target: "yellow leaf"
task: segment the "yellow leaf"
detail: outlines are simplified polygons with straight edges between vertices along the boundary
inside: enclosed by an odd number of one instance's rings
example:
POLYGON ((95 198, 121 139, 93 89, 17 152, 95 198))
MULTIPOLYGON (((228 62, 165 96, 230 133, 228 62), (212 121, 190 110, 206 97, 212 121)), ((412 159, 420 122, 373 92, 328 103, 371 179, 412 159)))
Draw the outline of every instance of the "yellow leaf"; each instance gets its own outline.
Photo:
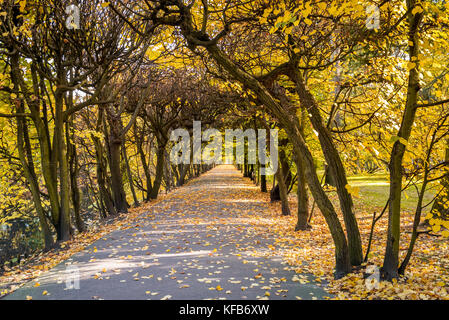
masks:
POLYGON ((19 4, 20 8, 19 7, 20 12, 24 12, 26 4, 26 0, 22 0, 18 2, 20 3, 19 4))
POLYGON ((408 70, 411 70, 415 68, 416 67, 416 63, 412 62, 408 62, 407 66, 408 70))
POLYGON ((293 27, 289 27, 285 29, 284 33, 288 35, 292 33, 293 27))
POLYGON ((449 229, 449 220, 445 221, 442 221, 441 224, 443 226, 447 229, 449 229))
POLYGON ((423 12, 423 8, 419 6, 416 6, 412 11, 412 15, 416 15, 415 14, 423 12))
POLYGON ((350 186, 348 183, 345 187, 350 194, 355 197, 359 197, 359 193, 360 189, 357 187, 350 186))

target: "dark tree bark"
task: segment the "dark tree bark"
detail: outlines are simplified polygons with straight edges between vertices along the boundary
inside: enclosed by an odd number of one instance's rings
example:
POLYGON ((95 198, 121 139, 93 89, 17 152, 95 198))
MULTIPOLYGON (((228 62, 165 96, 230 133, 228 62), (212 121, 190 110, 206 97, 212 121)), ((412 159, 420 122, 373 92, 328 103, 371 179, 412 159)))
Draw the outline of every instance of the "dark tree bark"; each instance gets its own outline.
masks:
MULTIPOLYGON (((70 184, 68 164, 66 155, 67 153, 67 147, 65 141, 64 129, 63 92, 57 89, 55 93, 55 113, 54 144, 57 157, 56 163, 59 163, 60 199, 60 217, 58 227, 58 240, 65 241, 70 240, 72 235, 70 217, 70 184)), ((60 83, 64 83, 65 74, 59 74, 60 83)))
POLYGON ((160 143, 162 144, 159 144, 157 149, 156 172, 152 190, 151 191, 150 195, 150 199, 156 199, 158 195, 162 180, 164 172, 163 167, 164 169, 165 153, 165 143, 160 143))
POLYGON ((347 233, 351 264, 358 267, 363 261, 363 254, 360 234, 357 222, 353 208, 353 203, 352 198, 347 188, 348 183, 344 167, 338 152, 332 140, 331 134, 323 122, 318 105, 314 97, 306 87, 299 69, 293 68, 289 78, 296 84, 296 89, 301 103, 307 111, 310 116, 310 120, 314 128, 318 132, 318 136, 325 158, 330 170, 329 171, 336 186, 341 209, 342 210, 347 233))
POLYGON ((133 179, 131 170, 128 157, 127 154, 125 145, 123 145, 122 150, 122 156, 124 160, 126 168, 127 175, 130 188, 133 197, 134 203, 134 207, 135 207, 139 206, 139 202, 137 196, 134 186, 134 181, 133 179))
MULTIPOLYGON (((261 174, 260 176, 260 180, 261 192, 267 192, 267 181, 266 176, 265 174, 261 174)), ((260 166, 263 170, 265 167, 265 165, 260 165, 260 166)))
POLYGON ((409 55, 410 59, 414 58, 415 67, 409 70, 409 75, 406 102, 401 125, 397 136, 398 140, 394 143, 390 158, 389 168, 390 170, 390 189, 389 214, 387 240, 386 248, 383 265, 381 272, 383 278, 387 280, 398 278, 400 230, 401 197, 402 189, 402 162, 406 147, 403 142, 408 140, 411 134, 417 108, 417 99, 420 88, 419 83, 419 60, 418 56, 419 48, 419 42, 418 31, 423 16, 422 11, 412 15, 412 10, 417 6, 417 0, 407 0, 408 38, 409 44, 409 55))
POLYGON ((304 166, 300 157, 295 157, 295 159, 297 170, 297 192, 298 204, 297 219, 297 223, 295 227, 295 231, 304 230, 310 229, 310 226, 308 222, 309 213, 308 208, 308 198, 306 184, 306 180, 304 166))
POLYGON ((116 113, 112 110, 107 109, 107 118, 109 126, 109 131, 106 136, 109 136, 108 145, 110 174, 112 185, 112 192, 115 206, 118 212, 127 213, 129 206, 126 199, 126 194, 124 189, 123 174, 121 163, 121 157, 123 141, 123 128, 121 120, 121 113, 116 113))
POLYGON ((276 179, 278 183, 280 194, 282 209, 282 215, 286 216, 291 214, 288 201, 288 197, 287 188, 285 184, 285 179, 284 179, 282 167, 279 167, 276 173, 276 179))
POLYGON ((126 200, 126 194, 124 190, 122 170, 121 169, 121 152, 122 142, 117 140, 111 139, 109 144, 110 160, 110 170, 112 186, 112 190, 114 198, 114 204, 118 211, 124 213, 128 212, 129 205, 126 200))
POLYGON ((143 135, 139 137, 136 133, 136 129, 135 128, 136 141, 137 139, 136 144, 138 152, 144 172, 146 183, 146 201, 148 201, 151 199, 150 195, 151 191, 153 188, 150 169, 148 165, 145 153, 143 147, 143 142, 144 138, 143 135))
POLYGON ((67 146, 69 161, 69 167, 71 192, 71 196, 74 212, 75 224, 79 232, 85 232, 85 226, 81 216, 81 196, 78 185, 78 180, 77 180, 79 172, 78 154, 77 153, 76 148, 72 141, 70 135, 69 128, 69 124, 72 126, 73 122, 71 118, 70 121, 66 122, 66 126, 67 146))
MULTIPOLYGON (((107 166, 104 149, 99 137, 96 135, 92 135, 92 139, 94 143, 95 148, 96 164, 96 170, 97 180, 99 188, 100 198, 100 202, 104 205, 105 209, 107 215, 112 215, 114 216, 118 214, 117 210, 116 210, 112 196, 107 184, 107 166)), ((99 107, 99 112, 96 127, 96 131, 100 134, 103 121, 104 109, 99 107)))
POLYGON ((179 180, 177 181, 177 185, 178 187, 184 185, 186 176, 189 170, 190 166, 190 165, 183 164, 179 164, 178 166, 179 174, 179 180))
MULTIPOLYGON (((33 198, 33 202, 37 213, 44 243, 44 250, 48 250, 52 248, 54 244, 53 236, 47 221, 40 197, 40 191, 36 173, 35 174, 34 162, 32 156, 31 144, 29 138, 28 128, 25 118, 17 117, 17 144, 19 157, 23 167, 24 173, 26 178, 33 198)), ((19 100, 17 113, 21 113, 24 111, 23 102, 19 100)))

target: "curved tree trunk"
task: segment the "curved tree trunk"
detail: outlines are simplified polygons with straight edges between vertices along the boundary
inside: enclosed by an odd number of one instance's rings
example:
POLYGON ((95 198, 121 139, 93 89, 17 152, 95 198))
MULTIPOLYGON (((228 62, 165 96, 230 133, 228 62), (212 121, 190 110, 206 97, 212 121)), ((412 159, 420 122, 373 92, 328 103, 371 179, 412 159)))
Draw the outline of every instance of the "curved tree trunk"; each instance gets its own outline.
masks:
POLYGON ((311 122, 314 128, 318 132, 318 136, 324 156, 329 167, 329 171, 332 177, 332 181, 336 186, 340 204, 347 232, 348 242, 351 264, 358 267, 363 261, 363 254, 360 234, 357 222, 353 208, 353 203, 352 198, 347 188, 348 183, 344 167, 338 152, 332 140, 331 134, 324 124, 320 113, 318 105, 314 97, 306 87, 299 69, 295 68, 289 77, 296 85, 296 89, 301 103, 307 111, 311 122))
POLYGON ((124 190, 123 182, 123 178, 121 168, 121 149, 122 143, 112 140, 109 145, 110 159, 110 170, 112 186, 112 191, 114 199, 114 203, 117 211, 126 213, 128 210, 128 204, 126 200, 126 194, 124 190))
POLYGON ((291 215, 290 210, 288 202, 288 197, 287 188, 285 184, 283 173, 282 171, 283 171, 281 167, 279 167, 275 175, 278 182, 279 189, 281 201, 282 209, 282 215, 291 215))
POLYGON ((297 190, 298 206, 297 219, 297 223, 295 227, 295 231, 310 229, 310 225, 308 223, 308 218, 309 214, 308 209, 308 199, 305 174, 304 170, 304 166, 301 159, 299 157, 295 157, 295 159, 297 170, 297 190))
POLYGON ((136 192, 134 187, 134 183, 130 166, 129 161, 126 150, 126 147, 123 143, 122 151, 122 155, 125 163, 128 180, 130 188, 133 198, 135 207, 139 206, 139 201, 138 201, 136 192))
POLYGON ((150 201, 150 195, 151 191, 153 188, 152 184, 150 168, 149 168, 146 157, 143 147, 143 143, 144 137, 137 134, 137 129, 135 126, 134 129, 136 137, 136 144, 138 153, 140 157, 141 163, 143 168, 146 181, 146 201, 150 201))
MULTIPOLYGON (((310 229, 309 220, 308 198, 304 165, 300 157, 295 156, 294 158, 297 170, 297 194, 298 202, 297 223, 295 227, 295 231, 310 229)), ((300 129, 300 134, 305 138, 304 131, 306 118, 308 117, 307 113, 305 108, 301 107, 300 129)), ((290 175, 292 173, 289 171, 290 175)))
POLYGON ((156 172, 155 179, 153 183, 153 187, 150 194, 150 198, 152 199, 156 199, 158 195, 162 180, 164 172, 165 150, 165 144, 162 144, 158 146, 157 151, 157 155, 156 172))
MULTIPOLYGON (((70 182, 71 196, 74 213, 75 220, 75 224, 79 232, 85 232, 85 226, 81 216, 80 210, 81 206, 81 195, 79 190, 77 178, 78 178, 79 168, 78 157, 77 153, 76 148, 72 140, 74 135, 70 133, 69 127, 73 125, 73 118, 71 117, 66 123, 66 131, 67 151, 67 155, 69 159, 69 170, 70 182)), ((72 103, 71 102, 72 97, 70 93, 68 103, 72 103)))
MULTIPOLYGON (((114 216, 118 214, 116 208, 115 208, 113 199, 108 187, 106 179, 107 172, 106 166, 107 168, 106 160, 104 156, 104 149, 102 144, 98 136, 92 134, 91 136, 94 143, 95 148, 96 164, 96 169, 97 181, 99 189, 100 197, 100 203, 105 206, 106 214, 114 216)), ((97 121, 96 130, 99 134, 101 125, 103 121, 103 109, 100 107, 97 121)))
POLYGON ((419 88, 419 60, 418 56, 419 48, 418 28, 421 23, 423 15, 419 12, 413 15, 412 12, 416 5, 416 0, 407 0, 409 37, 409 59, 416 58, 415 62, 416 66, 409 71, 409 76, 406 102, 401 125, 397 136, 398 138, 394 144, 391 154, 389 166, 390 172, 390 187, 389 218, 386 248, 383 265, 381 271, 383 279, 390 280, 398 277, 400 230, 401 197, 402 189, 402 162, 406 147, 403 143, 408 140, 411 134, 417 108, 417 100, 419 88))
MULTIPOLYGON (((33 201, 38 217, 44 243, 44 250, 48 250, 53 247, 54 243, 52 233, 48 224, 42 204, 40 196, 40 192, 37 177, 35 172, 30 141, 29 139, 28 128, 25 119, 17 117, 17 143, 19 158, 23 166, 25 177, 26 178, 32 195, 33 201)), ((23 104, 21 101, 18 109, 18 113, 23 113, 23 104)))
MULTIPOLYGON (((24 79, 20 70, 19 57, 17 52, 11 56, 10 60, 11 70, 11 79, 15 87, 20 89, 24 95, 31 113, 33 122, 36 129, 39 142, 41 168, 50 203, 52 223, 55 228, 58 228, 60 217, 60 205, 57 184, 57 166, 55 154, 52 149, 48 127, 48 123, 44 122, 47 116, 45 112, 42 118, 41 118, 39 101, 35 100, 34 101, 29 98, 30 93, 29 93, 24 79)), ((31 64, 32 77, 33 83, 36 87, 38 75, 34 63, 31 64)), ((42 89, 40 95, 39 92, 35 92, 36 96, 40 96, 44 94, 42 89)), ((43 103, 43 109, 46 113, 46 105, 44 100, 43 103)))
POLYGON ((55 98, 55 120, 54 137, 55 141, 54 146, 57 156, 57 162, 59 165, 60 201, 60 217, 57 229, 58 233, 58 240, 65 241, 70 240, 71 236, 70 209, 70 183, 67 156, 67 150, 65 142, 64 131, 63 104, 63 94, 56 89, 55 98))
POLYGON ((189 168, 189 165, 184 164, 180 163, 182 164, 178 164, 179 174, 179 180, 177 181, 177 185, 178 187, 184 185, 186 176, 189 168))
MULTIPOLYGON (((261 192, 267 192, 267 182, 266 175, 262 175, 261 173, 260 178, 260 182, 261 192)), ((265 167, 266 166, 261 164, 260 167, 260 168, 264 169, 265 167)), ((260 170, 259 170, 260 172, 262 171, 260 170)))

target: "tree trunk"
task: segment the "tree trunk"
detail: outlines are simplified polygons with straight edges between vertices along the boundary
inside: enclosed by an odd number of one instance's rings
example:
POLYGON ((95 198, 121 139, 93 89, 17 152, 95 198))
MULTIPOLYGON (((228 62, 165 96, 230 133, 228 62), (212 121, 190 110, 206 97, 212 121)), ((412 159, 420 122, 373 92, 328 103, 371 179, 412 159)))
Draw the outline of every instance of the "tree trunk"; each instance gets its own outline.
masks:
POLYGON ((416 0, 406 0, 408 12, 407 11, 408 24, 409 56, 411 61, 414 61, 415 67, 409 70, 409 75, 406 104, 400 129, 397 136, 398 140, 394 143, 390 158, 389 168, 390 170, 390 195, 388 228, 386 250, 383 265, 381 272, 384 279, 391 280, 398 277, 398 265, 400 234, 400 217, 401 203, 402 181, 402 162, 406 147, 404 144, 409 139, 414 121, 417 108, 417 100, 419 88, 419 62, 418 57, 419 47, 418 28, 422 19, 422 13, 411 14, 416 5, 416 0))
POLYGON ((77 228, 79 232, 85 232, 85 226, 81 216, 80 210, 81 204, 81 195, 79 189, 77 180, 79 171, 78 157, 75 146, 72 142, 70 137, 69 128, 69 123, 72 124, 72 121, 68 121, 66 124, 67 151, 69 159, 69 163, 70 183, 71 188, 72 202, 74 210, 75 223, 77 228))
POLYGON ((128 204, 126 200, 126 194, 124 190, 123 181, 123 177, 121 169, 121 151, 122 143, 112 139, 110 142, 110 169, 112 185, 112 190, 114 199, 114 203, 117 211, 125 213, 128 211, 128 204))
POLYGON ((164 170, 163 171, 164 166, 165 156, 165 144, 159 144, 157 150, 157 155, 156 172, 155 179, 153 185, 153 187, 150 194, 150 198, 152 199, 156 199, 158 195, 163 176, 164 170))
POLYGON ((329 171, 336 186, 340 204, 343 215, 347 233, 351 264, 358 267, 363 261, 363 254, 360 234, 356 218, 353 209, 353 203, 352 198, 346 187, 348 184, 344 167, 338 152, 332 140, 331 134, 324 124, 320 112, 318 105, 314 97, 306 87, 299 69, 295 68, 291 74, 291 79, 296 85, 296 89, 301 103, 309 115, 310 120, 314 128, 318 132, 318 136, 324 156, 329 167, 329 171))
POLYGON ((283 174, 282 169, 283 168, 279 167, 276 173, 276 179, 278 182, 282 207, 282 215, 286 216, 286 215, 291 215, 289 206, 288 201, 287 187, 286 187, 283 174))
POLYGON ((304 170, 304 166, 301 159, 299 157, 295 157, 295 159, 297 170, 297 192, 298 206, 297 219, 297 223, 295 227, 295 231, 310 229, 310 225, 308 223, 308 218, 309 214, 308 209, 308 199, 305 174, 304 170))
MULTIPOLYGON (((261 192, 267 192, 267 181, 266 176, 265 174, 261 175, 263 174, 260 175, 260 180, 261 192)), ((261 164, 260 167, 262 168, 261 172, 265 167, 265 165, 261 164)))
MULTIPOLYGON (((57 230, 58 232, 58 240, 65 241, 70 240, 71 236, 70 209, 70 183, 67 156, 67 150, 65 142, 63 107, 64 103, 63 100, 63 93, 57 89, 55 93, 55 116, 54 141, 54 146, 57 157, 57 162, 59 165, 60 200, 60 217, 57 230)), ((65 77, 65 75, 59 75, 60 79, 65 77)))
POLYGON ((185 184, 185 178, 188 171, 189 165, 184 164, 180 163, 182 164, 178 164, 179 174, 179 179, 177 183, 178 188, 179 187, 185 184))
MULTIPOLYGON (((312 227, 309 224, 308 197, 304 165, 300 157, 295 156, 294 158, 297 169, 297 194, 298 208, 297 217, 298 215, 297 223, 295 227, 295 231, 304 230, 310 229, 312 227)), ((305 139, 305 134, 304 129, 306 120, 308 116, 305 108, 301 107, 300 129, 300 133, 305 139)), ((289 172, 291 176, 291 171, 289 171, 289 172)))
POLYGON ((152 185, 151 174, 146 158, 146 156, 143 149, 143 144, 144 136, 140 137, 137 132, 137 128, 135 127, 134 126, 134 130, 136 137, 136 142, 137 150, 139 154, 142 165, 144 171, 146 182, 147 195, 146 196, 146 201, 149 201, 151 197, 150 198, 151 190, 153 189, 152 185))
MULTIPOLYGON (((40 192, 37 177, 35 172, 30 140, 29 139, 28 129, 25 119, 18 117, 17 120, 17 144, 19 157, 23 167, 25 176, 27 180, 33 199, 33 201, 38 217, 44 243, 44 250, 48 250, 53 247, 54 243, 52 233, 48 224, 42 204, 40 196, 40 192)), ((20 102, 20 106, 17 111, 19 113, 24 113, 23 102, 20 102)))
MULTIPOLYGON (((32 115, 32 119, 38 135, 40 154, 41 168, 50 202, 52 223, 56 229, 59 224, 60 216, 60 208, 57 183, 57 166, 56 159, 53 155, 57 152, 52 152, 48 125, 42 120, 47 118, 45 113, 41 119, 40 110, 40 106, 38 101, 30 99, 27 87, 20 71, 19 56, 17 52, 11 56, 10 60, 11 68, 11 80, 16 88, 20 88, 27 100, 28 106, 32 115)), ((37 77, 37 70, 33 63, 31 66, 33 85, 34 85, 38 82, 37 77)), ((43 89, 41 93, 35 92, 38 97, 44 94, 43 89)), ((43 102, 44 112, 46 111, 45 102, 43 102)))
MULTIPOLYGON (((98 136, 92 134, 92 139, 94 143, 95 148, 96 162, 96 169, 97 181, 99 189, 100 197, 100 203, 104 204, 106 210, 108 215, 112 215, 114 216, 118 214, 114 204, 112 196, 108 188, 106 181, 106 160, 104 156, 104 149, 102 144, 98 136)), ((99 134, 103 119, 103 109, 100 107, 97 121, 96 130, 99 134)))
POLYGON ((122 155, 125 163, 127 174, 128 179, 130 187, 131 192, 133 197, 134 203, 134 207, 140 206, 139 205, 139 201, 138 201, 134 186, 134 184, 132 174, 129 162, 126 150, 126 147, 123 143, 122 151, 122 155))

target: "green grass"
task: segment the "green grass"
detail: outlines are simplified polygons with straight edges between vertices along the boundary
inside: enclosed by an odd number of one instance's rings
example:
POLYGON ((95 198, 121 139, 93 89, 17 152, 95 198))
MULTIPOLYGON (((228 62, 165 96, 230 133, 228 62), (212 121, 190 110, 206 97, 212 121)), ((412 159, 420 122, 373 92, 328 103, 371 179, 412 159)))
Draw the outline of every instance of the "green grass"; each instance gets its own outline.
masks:
MULTIPOLYGON (((359 188, 359 199, 356 201, 360 201, 363 205, 371 207, 383 207, 388 199, 389 193, 389 177, 388 173, 378 173, 380 174, 364 175, 357 175, 348 177, 348 181, 351 186, 359 188)), ((401 202, 402 210, 411 211, 415 211, 418 198, 417 192, 415 187, 412 186, 403 192, 401 202)), ((424 204, 426 204, 433 199, 433 192, 429 190, 426 193, 424 197, 424 204)), ((418 184, 418 188, 422 187, 418 184)))
MULTIPOLYGON (((381 173, 369 174, 363 174, 351 176, 348 177, 348 181, 351 186, 359 189, 358 197, 354 197, 354 202, 361 207, 372 208, 378 208, 383 209, 389 195, 389 174, 385 172, 381 173)), ((415 187, 411 186, 402 194, 402 210, 414 212, 416 208, 416 204, 418 199, 417 193, 415 187)), ((424 204, 429 203, 433 198, 434 193, 430 190, 428 190, 425 195, 424 200, 424 204)), ((268 176, 267 183, 268 187, 271 188, 273 179, 273 176, 268 176)), ((325 170, 318 170, 318 178, 321 180, 325 170)), ((331 192, 331 198, 335 198, 333 196, 336 192, 331 192)), ((296 186, 292 191, 294 195, 296 192, 296 186)), ((427 207, 424 211, 426 211, 431 208, 427 207)), ((422 186, 418 185, 419 189, 422 186)))

